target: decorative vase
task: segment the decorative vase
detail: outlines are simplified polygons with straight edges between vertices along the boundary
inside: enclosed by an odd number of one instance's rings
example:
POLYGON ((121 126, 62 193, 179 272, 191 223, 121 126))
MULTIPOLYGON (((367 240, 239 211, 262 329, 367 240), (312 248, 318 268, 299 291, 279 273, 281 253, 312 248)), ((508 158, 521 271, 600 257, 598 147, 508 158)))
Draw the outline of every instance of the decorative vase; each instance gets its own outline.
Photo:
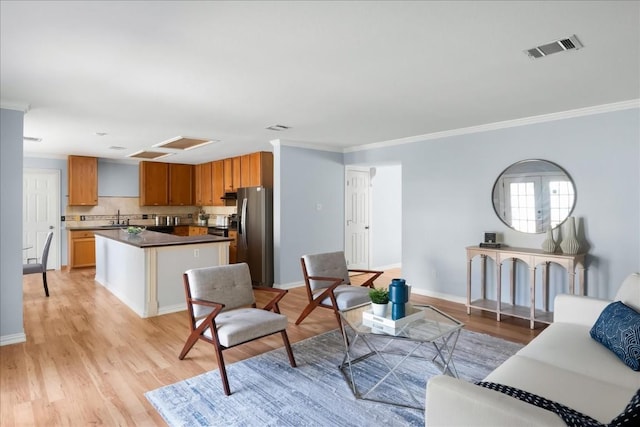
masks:
POLYGON ((557 246, 555 241, 554 241, 552 229, 550 226, 547 231, 546 238, 543 242, 542 244, 542 248, 544 252, 550 253, 554 253, 556 249, 557 246))
POLYGON ((392 281, 388 288, 389 292, 389 299, 392 304, 392 319, 395 320, 405 317, 405 305, 408 301, 408 288, 404 279, 392 279, 392 281))
POLYGON ((371 302, 372 311, 373 315, 381 317, 385 317, 386 315, 388 304, 379 304, 371 302))
POLYGON ((568 217, 566 223, 564 227, 563 237, 562 241, 560 245, 563 253, 568 254, 577 254, 580 246, 576 236, 575 221, 575 217, 568 217))

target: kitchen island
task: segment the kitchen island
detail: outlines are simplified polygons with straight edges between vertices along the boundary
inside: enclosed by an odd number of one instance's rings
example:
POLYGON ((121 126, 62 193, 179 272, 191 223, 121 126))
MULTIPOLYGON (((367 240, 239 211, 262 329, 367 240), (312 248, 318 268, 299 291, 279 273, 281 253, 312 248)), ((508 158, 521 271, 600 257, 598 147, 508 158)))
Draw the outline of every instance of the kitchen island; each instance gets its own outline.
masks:
POLYGON ((121 229, 95 231, 96 270, 95 280, 111 292, 143 319, 173 312, 186 310, 186 301, 182 275, 187 269, 229 264, 229 238, 210 235, 188 236, 178 236, 146 230, 137 235, 129 234, 121 229))

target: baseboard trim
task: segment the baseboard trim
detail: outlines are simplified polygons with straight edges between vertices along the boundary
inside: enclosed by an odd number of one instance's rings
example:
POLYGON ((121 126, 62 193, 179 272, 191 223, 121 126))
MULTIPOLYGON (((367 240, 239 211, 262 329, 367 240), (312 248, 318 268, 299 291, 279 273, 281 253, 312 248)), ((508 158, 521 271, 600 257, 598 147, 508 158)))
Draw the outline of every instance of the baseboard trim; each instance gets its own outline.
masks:
POLYGON ((289 282, 291 283, 281 284, 274 284, 274 288, 280 289, 284 289, 286 290, 300 287, 305 286, 304 282, 289 282))
POLYGON ((159 308, 158 311, 157 315, 163 315, 177 312, 186 311, 187 307, 186 303, 182 304, 177 304, 169 306, 159 308))
POLYGON ((17 333, 19 334, 15 334, 0 336, 0 346, 10 345, 15 344, 26 342, 26 334, 24 333, 17 333))
POLYGON ((466 298, 449 294, 437 292, 430 291, 425 289, 417 288, 414 286, 412 286, 411 291, 413 293, 429 297, 436 298, 453 302, 466 305, 466 298))

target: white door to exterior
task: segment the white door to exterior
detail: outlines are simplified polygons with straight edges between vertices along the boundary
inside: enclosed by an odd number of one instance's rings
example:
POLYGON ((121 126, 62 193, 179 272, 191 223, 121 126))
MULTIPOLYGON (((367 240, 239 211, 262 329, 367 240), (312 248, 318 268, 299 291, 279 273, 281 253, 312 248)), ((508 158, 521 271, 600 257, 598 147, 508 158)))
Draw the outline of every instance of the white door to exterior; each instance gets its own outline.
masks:
POLYGON ((345 202, 345 255, 348 267, 352 268, 369 269, 369 229, 370 225, 369 216, 370 190, 370 173, 368 169, 364 169, 347 168, 346 173, 345 202))
POLYGON ((60 269, 60 232, 59 228, 60 220, 60 171, 49 169, 24 169, 23 174, 23 248, 28 248, 23 250, 23 262, 27 262, 27 258, 34 258, 40 261, 46 237, 49 231, 54 231, 47 264, 48 269, 60 269))

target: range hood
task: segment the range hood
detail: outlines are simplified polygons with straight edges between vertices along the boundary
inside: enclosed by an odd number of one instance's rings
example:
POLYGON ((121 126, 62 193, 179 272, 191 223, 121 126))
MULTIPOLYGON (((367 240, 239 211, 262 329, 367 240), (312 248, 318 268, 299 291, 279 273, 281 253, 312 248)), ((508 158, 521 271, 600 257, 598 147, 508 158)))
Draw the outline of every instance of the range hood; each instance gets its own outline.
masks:
POLYGON ((223 200, 237 200, 237 193, 235 192, 227 192, 220 198, 223 200))

